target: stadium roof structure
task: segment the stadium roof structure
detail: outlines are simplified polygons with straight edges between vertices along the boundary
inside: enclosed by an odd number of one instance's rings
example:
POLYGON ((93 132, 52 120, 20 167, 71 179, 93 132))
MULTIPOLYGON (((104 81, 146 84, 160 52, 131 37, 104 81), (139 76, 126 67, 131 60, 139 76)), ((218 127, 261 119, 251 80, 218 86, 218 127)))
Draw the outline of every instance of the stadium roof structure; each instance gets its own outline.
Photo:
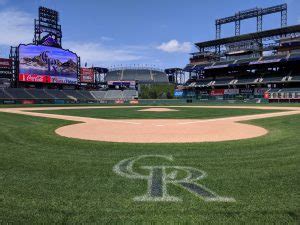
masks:
POLYGON ((231 23, 235 23, 235 35, 240 35, 241 21, 247 19, 256 18, 257 22, 257 32, 258 32, 262 31, 263 23, 263 16, 270 14, 280 13, 281 15, 281 27, 286 27, 287 25, 287 5, 286 3, 284 4, 278 5, 266 8, 258 8, 258 7, 242 11, 235 13, 235 15, 215 20, 216 30, 216 39, 220 39, 221 37, 221 25, 231 23))
POLYGON ((250 58, 222 61, 213 62, 202 64, 195 65, 191 64, 188 64, 184 69, 184 71, 189 72, 197 72, 205 70, 233 68, 248 66, 273 65, 285 62, 294 63, 298 63, 300 60, 300 53, 294 53, 288 56, 282 55, 283 56, 279 55, 266 56, 255 58, 250 58))
MULTIPOLYGON (((294 25, 292 26, 291 26, 280 28, 251 33, 241 35, 218 39, 213 40, 209 41, 201 42, 195 44, 201 52, 203 52, 212 49, 220 49, 220 47, 226 44, 252 40, 274 40, 278 39, 282 37, 295 37, 300 36, 300 25, 294 25)), ((191 53, 194 54, 198 54, 196 53, 191 53)))

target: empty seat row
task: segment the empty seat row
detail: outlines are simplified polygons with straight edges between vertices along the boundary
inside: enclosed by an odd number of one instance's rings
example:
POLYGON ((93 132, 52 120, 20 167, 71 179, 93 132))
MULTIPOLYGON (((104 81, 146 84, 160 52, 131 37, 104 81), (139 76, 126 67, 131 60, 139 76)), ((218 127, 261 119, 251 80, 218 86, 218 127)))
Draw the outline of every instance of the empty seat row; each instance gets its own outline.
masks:
POLYGON ((45 100, 53 100, 57 99, 68 100, 70 99, 75 100, 94 100, 95 98, 91 95, 89 91, 73 90, 69 90, 47 89, 34 89, 14 88, 1 88, 0 91, 0 99, 18 99, 22 100, 26 99, 45 100))
POLYGON ((167 75, 163 72, 157 70, 137 69, 123 69, 125 70, 120 69, 120 70, 111 71, 106 75, 105 80, 106 81, 138 81, 144 83, 151 83, 155 82, 160 83, 169 83, 167 75))
POLYGON ((91 94, 96 98, 94 99, 103 100, 114 100, 121 99, 128 100, 133 99, 138 96, 138 92, 135 90, 123 90, 125 91, 117 90, 110 90, 106 91, 91 91, 91 94))

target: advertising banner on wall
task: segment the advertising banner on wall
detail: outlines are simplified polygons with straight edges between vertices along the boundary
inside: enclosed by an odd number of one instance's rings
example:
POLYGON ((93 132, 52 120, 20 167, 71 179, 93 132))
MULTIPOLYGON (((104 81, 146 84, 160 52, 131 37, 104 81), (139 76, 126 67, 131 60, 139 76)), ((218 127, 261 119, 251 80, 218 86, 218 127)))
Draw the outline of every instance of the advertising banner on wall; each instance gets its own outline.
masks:
POLYGON ((108 81, 107 84, 110 85, 122 87, 126 87, 130 88, 135 89, 136 85, 136 82, 134 81, 108 81))
POLYGON ((210 94, 213 96, 217 96, 224 95, 224 89, 215 89, 213 90, 212 90, 210 94))
POLYGON ((81 68, 80 73, 80 82, 85 83, 94 83, 95 78, 94 77, 94 72, 93 68, 81 68))
POLYGON ((19 81, 26 82, 52 83, 69 84, 77 84, 77 75, 78 71, 77 64, 78 58, 76 54, 70 51, 58 48, 46 46, 38 45, 19 45, 19 81))
POLYGON ((243 94, 253 94, 253 89, 240 89, 240 93, 243 94))
POLYGON ((225 89, 224 92, 225 95, 234 95, 239 94, 239 89, 225 89))
POLYGON ((183 90, 174 90, 174 96, 177 97, 182 97, 183 95, 183 90))
POLYGON ((11 60, 9 59, 4 58, 0 58, 0 68, 10 69, 11 67, 11 60))
POLYGON ((264 93, 264 98, 266 99, 273 98, 272 95, 271 95, 267 92, 264 93))

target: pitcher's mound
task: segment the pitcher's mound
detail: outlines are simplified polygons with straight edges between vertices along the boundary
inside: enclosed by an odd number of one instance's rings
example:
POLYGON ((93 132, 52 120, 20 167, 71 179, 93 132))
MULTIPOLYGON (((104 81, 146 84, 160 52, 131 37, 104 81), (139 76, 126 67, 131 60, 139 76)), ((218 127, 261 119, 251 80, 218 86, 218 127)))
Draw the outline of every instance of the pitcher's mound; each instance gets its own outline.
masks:
POLYGON ((164 112, 175 111, 179 111, 175 109, 165 108, 146 108, 148 109, 143 109, 138 111, 151 112, 164 112))

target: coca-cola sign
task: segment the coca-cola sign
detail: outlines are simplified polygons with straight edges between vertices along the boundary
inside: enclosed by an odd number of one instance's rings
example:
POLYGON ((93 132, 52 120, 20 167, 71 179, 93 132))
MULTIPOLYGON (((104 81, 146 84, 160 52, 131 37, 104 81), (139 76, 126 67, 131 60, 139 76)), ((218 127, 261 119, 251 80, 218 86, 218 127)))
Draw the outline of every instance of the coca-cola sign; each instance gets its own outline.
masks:
POLYGON ((50 77, 45 75, 25 74, 19 74, 19 81, 25 82, 29 82, 44 83, 49 83, 51 82, 51 78, 50 77))

